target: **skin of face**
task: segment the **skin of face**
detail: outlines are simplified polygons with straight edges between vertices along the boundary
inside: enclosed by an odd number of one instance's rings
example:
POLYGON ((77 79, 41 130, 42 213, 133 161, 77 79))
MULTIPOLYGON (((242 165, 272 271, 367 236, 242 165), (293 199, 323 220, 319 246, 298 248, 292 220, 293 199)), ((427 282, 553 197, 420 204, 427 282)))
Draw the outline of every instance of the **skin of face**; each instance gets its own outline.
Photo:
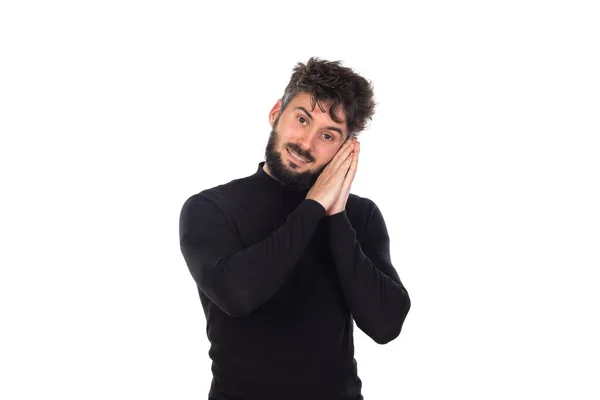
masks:
POLYGON ((344 143, 348 136, 344 113, 341 107, 337 110, 336 116, 343 122, 339 123, 332 120, 329 114, 330 103, 321 101, 324 111, 317 105, 313 108, 311 104, 311 97, 309 93, 301 92, 292 99, 282 112, 281 107, 281 100, 278 100, 269 113, 269 121, 272 129, 265 153, 266 162, 263 167, 264 171, 285 186, 293 190, 306 191, 310 189, 320 174, 344 143), (294 153, 306 161, 301 161, 294 157, 294 153))

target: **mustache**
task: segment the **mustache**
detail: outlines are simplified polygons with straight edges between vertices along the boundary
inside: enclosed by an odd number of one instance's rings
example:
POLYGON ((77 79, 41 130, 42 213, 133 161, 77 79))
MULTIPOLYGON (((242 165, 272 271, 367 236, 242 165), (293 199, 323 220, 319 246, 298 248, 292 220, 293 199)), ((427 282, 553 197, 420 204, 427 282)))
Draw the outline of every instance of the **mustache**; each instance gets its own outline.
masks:
POLYGON ((287 145, 289 149, 301 157, 305 159, 310 162, 314 161, 311 155, 306 153, 298 146, 294 144, 291 143, 287 145))

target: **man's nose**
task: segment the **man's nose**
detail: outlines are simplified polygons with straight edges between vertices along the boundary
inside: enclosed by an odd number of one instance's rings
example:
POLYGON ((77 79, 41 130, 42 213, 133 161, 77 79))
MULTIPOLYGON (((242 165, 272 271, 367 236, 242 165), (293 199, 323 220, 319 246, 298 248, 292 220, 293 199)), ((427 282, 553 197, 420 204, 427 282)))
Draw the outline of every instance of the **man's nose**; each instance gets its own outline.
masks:
POLYGON ((317 135, 316 131, 308 131, 299 137, 297 143, 304 151, 308 153, 312 153, 314 145, 314 141, 315 141, 317 135))

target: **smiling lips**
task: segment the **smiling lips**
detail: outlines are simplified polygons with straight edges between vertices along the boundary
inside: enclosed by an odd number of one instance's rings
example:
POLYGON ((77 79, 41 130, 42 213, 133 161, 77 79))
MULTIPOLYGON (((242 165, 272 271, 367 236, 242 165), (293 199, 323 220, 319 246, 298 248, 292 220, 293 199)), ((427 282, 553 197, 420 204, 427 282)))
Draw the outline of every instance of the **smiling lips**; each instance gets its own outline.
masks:
POLYGON ((305 163, 303 164, 309 163, 309 161, 301 157, 289 149, 286 148, 291 157, 301 163, 305 163))

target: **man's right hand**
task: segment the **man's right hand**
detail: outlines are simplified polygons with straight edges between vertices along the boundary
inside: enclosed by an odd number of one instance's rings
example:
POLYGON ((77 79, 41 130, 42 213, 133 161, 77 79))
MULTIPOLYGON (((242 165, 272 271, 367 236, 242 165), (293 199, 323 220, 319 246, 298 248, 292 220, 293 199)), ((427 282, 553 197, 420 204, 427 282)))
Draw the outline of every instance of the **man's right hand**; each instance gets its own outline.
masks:
POLYGON ((327 166, 322 172, 308 193, 305 199, 311 199, 319 202, 327 211, 333 205, 340 194, 343 182, 350 167, 352 159, 351 155, 353 151, 356 139, 353 138, 346 141, 338 151, 327 166))

